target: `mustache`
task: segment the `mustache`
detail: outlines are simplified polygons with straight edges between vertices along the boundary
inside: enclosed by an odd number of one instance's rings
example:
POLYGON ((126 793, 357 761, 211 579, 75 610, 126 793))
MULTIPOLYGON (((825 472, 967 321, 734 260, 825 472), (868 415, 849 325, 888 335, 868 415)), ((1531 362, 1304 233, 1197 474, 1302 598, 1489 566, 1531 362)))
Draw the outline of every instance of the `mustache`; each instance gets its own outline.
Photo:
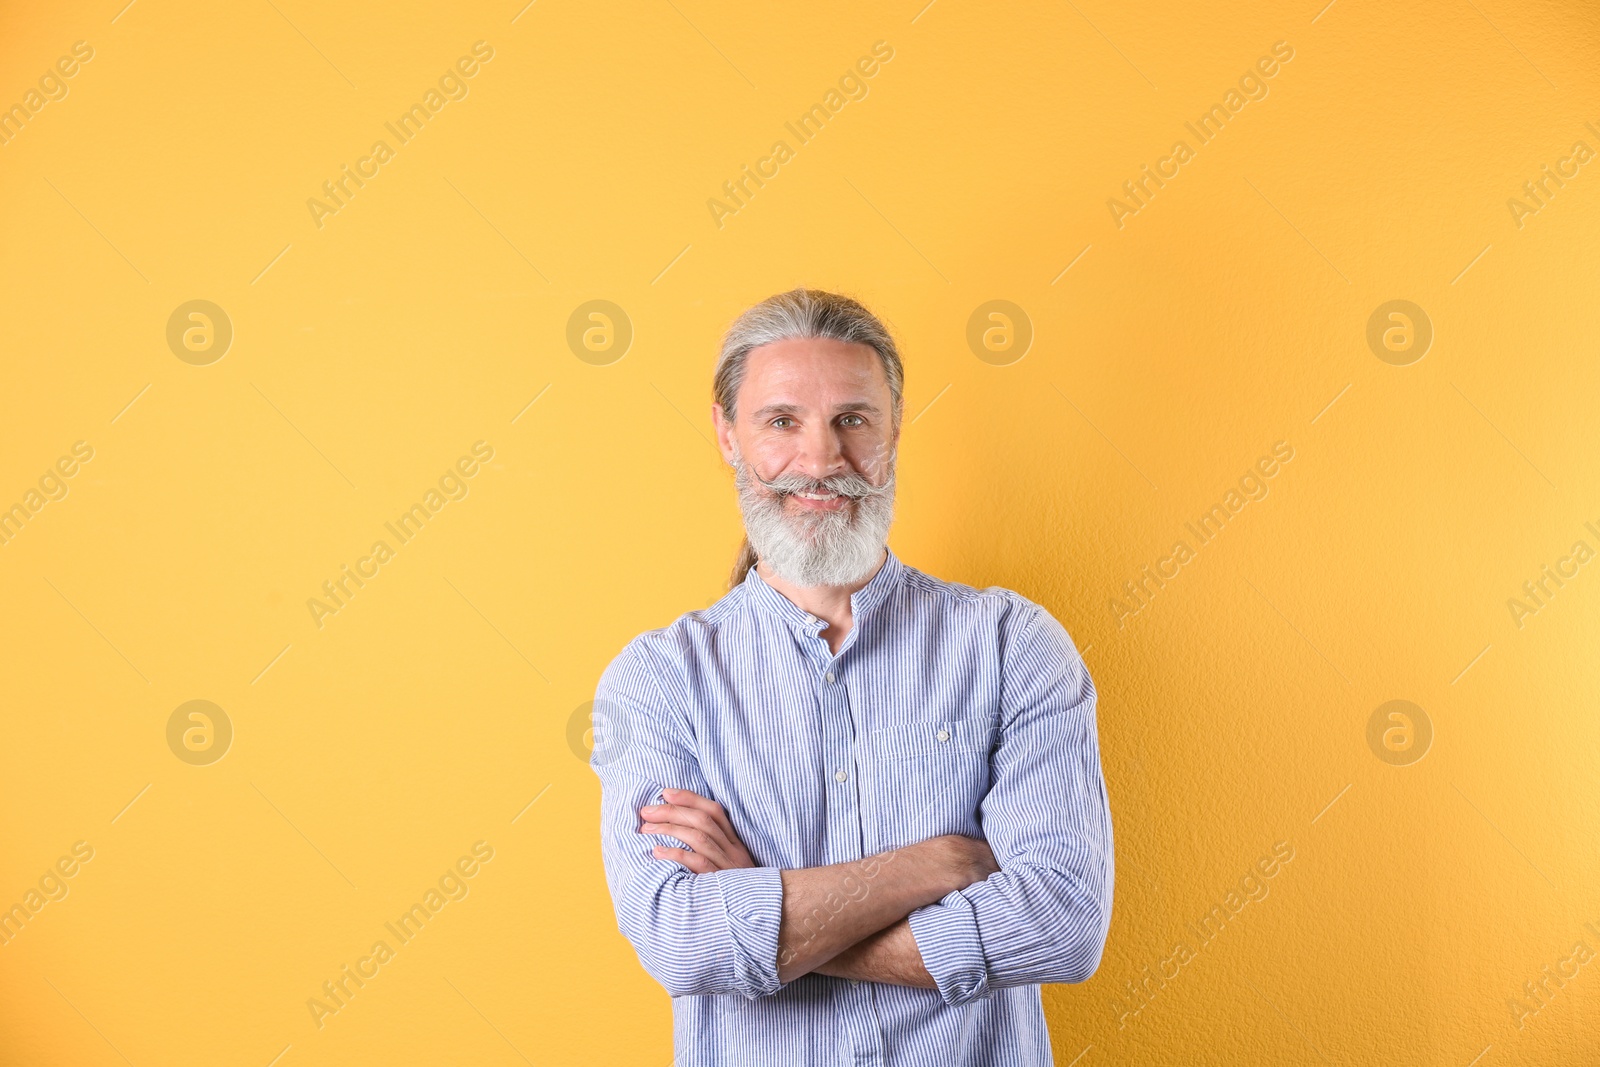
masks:
POLYGON ((883 485, 874 485, 863 476, 853 472, 843 472, 820 480, 797 472, 782 474, 771 480, 764 479, 750 465, 742 464, 751 477, 769 490, 781 497, 797 493, 834 493, 853 500, 859 500, 883 494, 893 489, 897 478, 891 465, 889 476, 883 485))

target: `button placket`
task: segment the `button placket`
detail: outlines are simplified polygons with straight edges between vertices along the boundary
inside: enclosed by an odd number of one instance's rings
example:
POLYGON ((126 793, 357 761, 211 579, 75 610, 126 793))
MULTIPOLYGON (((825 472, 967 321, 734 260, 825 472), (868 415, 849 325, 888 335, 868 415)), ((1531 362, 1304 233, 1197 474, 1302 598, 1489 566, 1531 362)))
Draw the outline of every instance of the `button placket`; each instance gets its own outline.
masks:
POLYGON ((823 773, 831 777, 834 784, 827 788, 827 856, 830 864, 861 859, 863 843, 860 769, 856 762, 857 740, 855 718, 850 705, 850 694, 844 678, 839 655, 834 654, 819 658, 816 664, 817 694, 824 732, 823 773))
MULTIPOLYGON (((841 702, 842 693, 836 689, 825 690, 823 699, 836 709, 841 702)), ((833 776, 835 781, 841 784, 847 783, 850 778, 850 773, 844 766, 840 766, 835 769, 833 776)), ((827 686, 833 686, 837 681, 837 673, 831 669, 824 672, 823 679, 827 686)), ((848 711, 845 717, 848 721, 848 711)))
MULTIPOLYGON (((830 689, 822 694, 822 699, 837 710, 839 695, 837 689, 830 689)), ((850 772, 841 766, 834 771, 834 781, 841 785, 850 780, 850 772)), ((823 670, 822 675, 822 681, 826 681, 827 685, 833 685, 838 679, 838 674, 829 670, 823 670)))

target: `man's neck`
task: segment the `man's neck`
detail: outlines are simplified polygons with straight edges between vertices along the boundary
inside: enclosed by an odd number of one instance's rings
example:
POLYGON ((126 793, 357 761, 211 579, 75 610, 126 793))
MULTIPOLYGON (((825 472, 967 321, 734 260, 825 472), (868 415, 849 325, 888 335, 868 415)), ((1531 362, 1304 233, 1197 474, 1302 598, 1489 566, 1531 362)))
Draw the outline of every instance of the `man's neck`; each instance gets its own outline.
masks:
POLYGON ((842 585, 798 586, 774 575, 764 562, 758 562, 756 568, 760 577, 799 608, 830 624, 823 632, 824 638, 835 652, 854 624, 850 597, 869 583, 887 561, 886 548, 877 565, 863 578, 853 583, 842 585))

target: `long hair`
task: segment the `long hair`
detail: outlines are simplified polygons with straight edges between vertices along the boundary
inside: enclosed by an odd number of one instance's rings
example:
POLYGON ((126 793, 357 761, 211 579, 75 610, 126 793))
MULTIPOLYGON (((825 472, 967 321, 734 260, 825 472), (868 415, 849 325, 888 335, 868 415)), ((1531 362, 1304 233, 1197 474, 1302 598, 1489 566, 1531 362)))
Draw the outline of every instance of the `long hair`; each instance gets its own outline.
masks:
MULTIPOLYGON (((893 421, 898 426, 903 410, 904 369, 897 345, 886 324, 859 302, 847 296, 817 289, 798 288, 771 296, 743 312, 729 328, 723 339, 713 378, 713 395, 728 420, 736 418, 736 398, 743 380, 749 353, 757 347, 785 340, 816 338, 869 345, 881 360, 893 402, 893 421)), ((743 538, 729 581, 730 590, 742 582, 759 558, 747 537, 743 538)))

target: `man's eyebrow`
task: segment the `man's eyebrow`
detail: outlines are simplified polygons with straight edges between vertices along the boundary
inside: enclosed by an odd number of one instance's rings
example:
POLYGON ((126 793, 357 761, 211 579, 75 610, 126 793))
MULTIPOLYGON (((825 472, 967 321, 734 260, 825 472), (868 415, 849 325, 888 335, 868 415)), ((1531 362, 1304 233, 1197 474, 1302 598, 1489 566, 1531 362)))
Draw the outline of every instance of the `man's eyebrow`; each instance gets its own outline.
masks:
MULTIPOLYGON (((785 402, 765 405, 753 413, 753 419, 760 420, 778 415, 799 413, 804 409, 800 405, 785 402)), ((881 415, 880 409, 866 400, 840 403, 834 407, 834 415, 849 412, 860 412, 876 416, 881 415)))

